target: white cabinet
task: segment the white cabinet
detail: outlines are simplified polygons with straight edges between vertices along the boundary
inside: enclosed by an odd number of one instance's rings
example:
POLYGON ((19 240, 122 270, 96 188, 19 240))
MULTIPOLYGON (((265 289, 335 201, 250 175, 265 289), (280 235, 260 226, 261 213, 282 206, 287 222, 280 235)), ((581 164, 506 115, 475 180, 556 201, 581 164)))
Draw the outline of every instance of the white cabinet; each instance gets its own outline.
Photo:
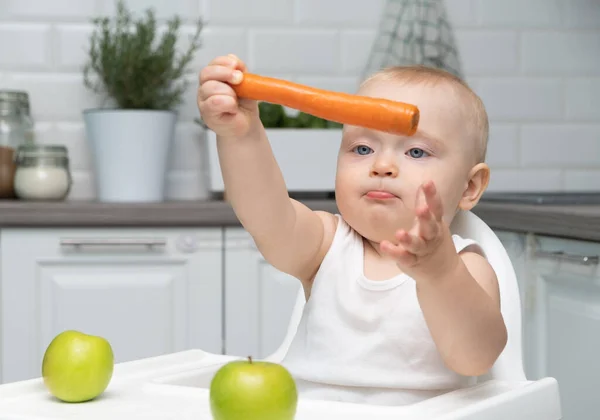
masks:
POLYGON ((600 253, 600 243, 561 239, 529 235, 526 289, 528 306, 524 316, 524 323, 527 373, 530 380, 549 376, 557 378, 560 388, 564 419, 597 419, 600 411, 600 400, 597 396, 600 387, 600 267, 598 260, 600 253))
POLYGON ((564 419, 595 419, 600 411, 600 402, 596 395, 600 385, 600 365, 598 361, 600 353, 600 265, 598 261, 600 254, 600 243, 572 240, 497 230, 497 235, 505 246, 516 272, 520 287, 523 322, 524 367, 527 379, 537 379, 548 376, 557 378, 560 388, 564 419))
POLYGON ((225 311, 225 354, 240 356, 266 357, 277 349, 284 339, 298 292, 301 286, 299 280, 276 269, 266 262, 256 247, 252 238, 243 228, 226 228, 225 233, 224 271, 225 311))
POLYGON ((104 337, 112 344, 116 363, 198 347, 216 353, 222 352, 222 228, 142 229, 34 229, 2 229, 0 245, 1 253, 2 315, 1 382, 10 382, 40 376, 43 353, 53 337, 63 330, 74 329, 104 337))

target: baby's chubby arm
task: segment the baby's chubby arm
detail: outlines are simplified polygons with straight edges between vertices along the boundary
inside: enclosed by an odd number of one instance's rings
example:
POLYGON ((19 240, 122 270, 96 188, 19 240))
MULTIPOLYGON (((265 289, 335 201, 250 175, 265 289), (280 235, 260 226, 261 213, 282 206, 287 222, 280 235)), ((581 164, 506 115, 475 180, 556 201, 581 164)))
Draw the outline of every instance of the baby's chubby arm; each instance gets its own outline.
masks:
POLYGON ((396 235, 398 245, 384 240, 380 245, 382 252, 395 257, 399 267, 416 281, 417 295, 428 327, 446 365, 457 373, 468 376, 478 376, 488 372, 506 345, 507 332, 500 309, 500 299, 497 279, 494 271, 485 258, 477 253, 466 251, 457 254, 448 226, 443 223, 441 204, 433 183, 427 183, 422 188, 426 204, 417 209, 417 220, 411 232, 399 231, 396 235))
POLYGON ((457 373, 469 376, 478 376, 488 372, 506 345, 507 333, 500 309, 500 301, 497 281, 495 273, 487 261, 480 255, 474 252, 462 252, 456 259, 448 254, 446 266, 453 268, 434 277, 423 276, 417 284, 418 298, 427 323, 446 364, 457 373))
POLYGON ((198 106, 204 123, 217 134, 217 149, 227 197, 243 227, 251 234, 258 248, 267 261, 276 268, 301 280, 305 288, 316 271, 326 251, 329 228, 333 215, 321 212, 315 212, 304 205, 290 198, 282 174, 274 156, 263 125, 260 120, 257 102, 238 98, 230 84, 240 83, 247 67, 240 59, 231 55, 216 58, 200 72, 198 96, 198 106))

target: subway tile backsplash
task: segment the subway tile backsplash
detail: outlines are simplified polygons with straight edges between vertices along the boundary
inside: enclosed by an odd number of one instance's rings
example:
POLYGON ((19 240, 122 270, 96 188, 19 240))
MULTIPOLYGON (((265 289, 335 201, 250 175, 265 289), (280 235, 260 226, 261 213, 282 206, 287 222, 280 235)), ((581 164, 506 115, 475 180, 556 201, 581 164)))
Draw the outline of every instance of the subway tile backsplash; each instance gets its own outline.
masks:
MULTIPOLYGON (((492 122, 488 160, 493 170, 490 190, 600 190, 600 1, 591 0, 447 0, 446 4, 455 32, 467 80, 485 101, 492 122)), ((191 85, 181 109, 168 180, 169 197, 175 199, 194 199, 202 194, 201 176, 206 170, 206 160, 201 151, 201 129, 192 122, 198 114, 195 103, 197 72, 215 56, 231 52, 243 57, 253 71, 336 91, 353 92, 374 39, 384 0, 174 0, 169 2, 156 0, 128 0, 128 5, 137 12, 154 5, 161 21, 175 13, 182 15, 185 35, 193 32, 193 20, 201 15, 206 21, 202 48, 197 54, 192 72, 188 75, 191 85)), ((81 66, 86 58, 85 48, 91 30, 90 19, 100 13, 114 13, 114 2, 106 0, 0 0, 0 88, 23 88, 30 93, 39 142, 62 143, 69 147, 75 184, 70 197, 74 199, 94 198, 93 172, 81 116, 82 109, 99 105, 98 99, 85 89, 82 82, 81 66)))

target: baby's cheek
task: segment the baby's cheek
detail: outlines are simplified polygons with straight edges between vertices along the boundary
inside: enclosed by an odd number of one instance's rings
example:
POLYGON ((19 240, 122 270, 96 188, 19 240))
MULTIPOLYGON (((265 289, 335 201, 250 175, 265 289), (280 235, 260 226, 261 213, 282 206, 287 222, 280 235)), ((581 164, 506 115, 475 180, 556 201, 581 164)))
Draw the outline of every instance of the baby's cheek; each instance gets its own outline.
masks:
POLYGON ((336 173, 336 194, 349 194, 353 190, 358 190, 361 184, 359 182, 355 173, 352 171, 342 168, 336 173))
POLYGON ((438 193, 442 204, 442 208, 444 216, 444 220, 447 221, 451 220, 454 214, 457 209, 463 193, 462 185, 458 181, 452 184, 448 185, 441 184, 441 188, 438 188, 438 193))

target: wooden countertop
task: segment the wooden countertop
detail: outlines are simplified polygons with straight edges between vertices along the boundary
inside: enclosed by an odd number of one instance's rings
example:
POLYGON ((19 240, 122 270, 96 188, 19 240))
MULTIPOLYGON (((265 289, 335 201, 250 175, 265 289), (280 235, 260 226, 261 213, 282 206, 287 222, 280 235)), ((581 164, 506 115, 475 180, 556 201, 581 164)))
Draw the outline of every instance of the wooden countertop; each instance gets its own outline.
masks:
MULTIPOLYGON (((87 201, 41 202, 9 201, 0 201, 0 228, 17 227, 126 227, 239 226, 239 222, 229 203, 219 200, 167 202, 147 204, 121 203, 103 203, 87 201)), ((521 232, 530 232, 546 235, 596 241, 600 241, 600 205, 539 205, 481 201, 473 211, 493 228, 521 232)), ((334 200, 303 200, 311 209, 337 212, 334 200)))

